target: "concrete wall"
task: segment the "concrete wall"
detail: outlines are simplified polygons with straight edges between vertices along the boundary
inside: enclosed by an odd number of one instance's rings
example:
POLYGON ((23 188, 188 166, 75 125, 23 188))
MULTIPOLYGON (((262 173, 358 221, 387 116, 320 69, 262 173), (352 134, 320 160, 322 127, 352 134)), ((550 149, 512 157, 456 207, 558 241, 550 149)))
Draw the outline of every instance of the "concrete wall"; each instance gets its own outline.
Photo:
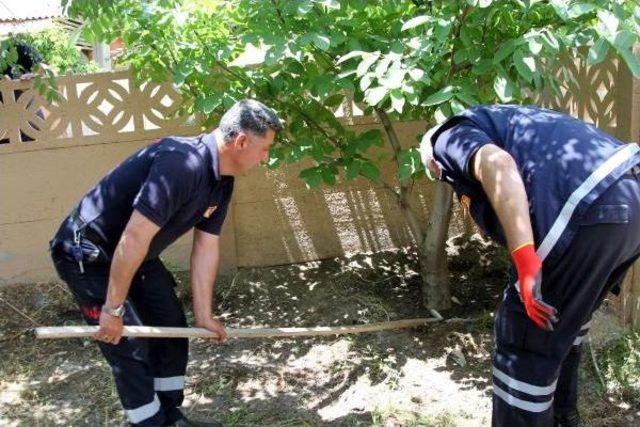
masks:
MULTIPOLYGON (((239 180, 234 197, 234 221, 236 232, 238 266, 271 265, 324 258, 365 251, 375 251, 403 246, 412 242, 409 232, 389 191, 373 185, 367 180, 360 178, 348 183, 341 183, 331 188, 323 187, 318 190, 307 190, 297 173, 307 165, 302 164, 272 171, 261 168, 246 177, 239 180)), ((415 141, 415 135, 424 131, 426 125, 422 122, 401 122, 394 125, 402 141, 408 145, 415 141)), ((422 208, 422 215, 426 218, 433 186, 422 181, 417 188, 415 206, 422 208)), ((382 169, 383 175, 388 182, 393 182, 394 166, 388 163, 382 169)), ((356 132, 365 131, 377 126, 376 124, 354 125, 356 132)))
MULTIPOLYGON (((119 162, 143 146, 166 134, 197 134, 197 126, 186 124, 184 119, 164 120, 163 116, 169 117, 180 95, 169 86, 133 86, 127 73, 105 73, 96 75, 63 77, 58 80, 63 99, 53 105, 49 105, 31 89, 29 82, 1 82, 0 87, 1 102, 0 107, 0 284, 53 279, 55 275, 49 260, 48 243, 62 220, 87 190, 119 162)), ((171 249, 169 259, 181 262, 185 260, 186 242, 182 240, 171 249)))
MULTIPOLYGON (((161 120, 170 116, 179 98, 170 86, 135 88, 125 72, 60 78, 61 91, 66 95, 58 106, 49 106, 24 82, 1 82, 0 86, 3 102, 0 106, 0 185, 0 283, 44 281, 55 278, 48 256, 47 243, 71 208, 104 174, 132 153, 161 136, 175 134, 187 135, 198 133, 198 127, 181 120, 161 120), (16 90, 26 91, 16 100, 13 96, 16 90), (38 110, 44 113, 44 120, 33 114, 38 110)), ((337 256, 347 253, 382 250, 411 244, 411 237, 388 191, 374 186, 362 179, 320 190, 308 191, 297 175, 304 165, 296 165, 274 171, 258 168, 248 175, 237 180, 232 206, 222 232, 222 270, 231 271, 237 266, 272 265, 337 256)), ((191 235, 180 239, 165 252, 164 259, 179 267, 188 267, 191 235)), ((419 122, 395 123, 398 134, 405 145, 415 144, 415 134, 424 130, 426 124, 419 122)), ((418 189, 416 203, 422 208, 425 219, 432 187, 423 182, 418 189)), ((378 126, 374 121, 360 117, 352 127, 358 132, 378 126)), ((388 164, 382 168, 387 181, 393 182, 394 167, 388 164)))

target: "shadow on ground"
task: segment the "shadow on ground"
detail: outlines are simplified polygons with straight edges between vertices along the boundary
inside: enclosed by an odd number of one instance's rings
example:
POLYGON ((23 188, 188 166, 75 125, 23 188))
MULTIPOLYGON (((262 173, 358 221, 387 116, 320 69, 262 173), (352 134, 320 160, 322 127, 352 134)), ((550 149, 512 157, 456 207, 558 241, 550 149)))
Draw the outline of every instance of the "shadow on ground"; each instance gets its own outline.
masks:
MULTIPOLYGON (((319 338, 236 340, 220 347, 203 340, 192 340, 184 411, 193 418, 222 420, 227 426, 410 426, 473 426, 490 424, 491 394, 491 360, 493 312, 498 304, 506 277, 507 260, 503 251, 478 239, 453 241, 449 247, 452 291, 458 302, 446 316, 460 319, 412 329, 319 338)), ((56 283, 7 287, 0 291, 0 424, 15 425, 121 425, 125 423, 109 370, 93 341, 80 339, 35 341, 32 326, 78 324, 81 317, 63 285, 56 283)), ((222 278, 217 289, 217 307, 228 328, 347 325, 428 316, 421 304, 416 259, 410 249, 369 255, 362 255, 294 265, 240 270, 234 277, 222 278)), ((588 367, 583 369, 584 409, 592 425, 628 425, 636 409, 620 407, 619 402, 611 401, 593 385, 597 382, 588 367)), ((188 275, 178 272, 180 298, 189 305, 188 275)))

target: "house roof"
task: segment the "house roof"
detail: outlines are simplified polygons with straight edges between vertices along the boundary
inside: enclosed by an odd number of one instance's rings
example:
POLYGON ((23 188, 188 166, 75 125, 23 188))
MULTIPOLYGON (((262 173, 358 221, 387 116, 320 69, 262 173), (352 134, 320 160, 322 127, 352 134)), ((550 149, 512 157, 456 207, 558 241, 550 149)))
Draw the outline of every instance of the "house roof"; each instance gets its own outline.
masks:
POLYGON ((0 0, 0 22, 28 21, 54 18, 63 16, 61 0, 0 0))

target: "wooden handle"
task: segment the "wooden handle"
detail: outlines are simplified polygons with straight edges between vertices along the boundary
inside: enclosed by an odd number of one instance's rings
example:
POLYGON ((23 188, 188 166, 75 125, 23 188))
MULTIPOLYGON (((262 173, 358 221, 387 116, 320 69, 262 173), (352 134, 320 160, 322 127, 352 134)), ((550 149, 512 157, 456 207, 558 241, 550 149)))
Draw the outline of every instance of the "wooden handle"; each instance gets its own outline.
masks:
MULTIPOLYGON (((294 328, 269 328, 227 329, 228 338, 265 338, 332 335, 341 334, 372 332, 391 329, 396 329, 419 326, 431 322, 440 321, 434 318, 418 318, 376 323, 361 325, 329 327, 294 328)), ((123 336, 132 337, 163 338, 215 338, 215 334, 205 328, 155 327, 149 326, 124 326, 123 336)), ((90 337, 99 330, 97 326, 66 326, 62 327, 42 327, 36 328, 36 338, 44 339, 90 337)))

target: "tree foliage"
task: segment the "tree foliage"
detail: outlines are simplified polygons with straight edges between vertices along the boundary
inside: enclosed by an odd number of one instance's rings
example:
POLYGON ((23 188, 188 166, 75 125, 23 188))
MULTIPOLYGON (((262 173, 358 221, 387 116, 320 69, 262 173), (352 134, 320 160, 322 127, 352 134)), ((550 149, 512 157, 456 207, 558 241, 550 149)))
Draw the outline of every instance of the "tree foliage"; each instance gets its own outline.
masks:
POLYGON ((286 132, 272 152, 270 166, 276 167, 283 162, 311 161, 301 175, 309 187, 335 184, 340 176, 348 181, 360 176, 379 182, 394 194, 419 247, 425 242, 427 227, 410 205, 412 181, 424 175, 414 141, 400 141, 392 123, 397 120, 423 119, 434 124, 472 105, 492 103, 525 103, 544 90, 559 92, 560 81, 572 79, 561 58, 586 55, 590 64, 602 62, 610 52, 620 56, 636 76, 640 78, 640 61, 631 51, 640 33, 640 9, 635 1, 609 0, 503 0, 412 1, 402 0, 235 0, 231 1, 165 0, 142 2, 134 0, 72 0, 70 11, 85 18, 87 35, 106 41, 122 36, 128 49, 122 59, 140 79, 163 80, 170 77, 185 95, 187 113, 203 113, 207 125, 215 124, 219 115, 240 98, 255 97, 275 108, 286 123, 286 132), (357 134, 334 116, 335 109, 351 98, 368 114, 376 116, 385 129, 357 134), (237 60, 251 46, 263 51, 265 56, 252 67, 238 65, 237 60), (380 161, 392 159, 397 165, 396 181, 385 182, 380 172, 380 161))
MULTIPOLYGON (((70 10, 84 16, 90 36, 107 41, 122 35, 128 49, 122 60, 143 78, 162 80, 170 73, 174 81, 193 102, 191 109, 206 114, 214 124, 216 117, 238 99, 253 95, 273 105, 287 122, 287 134, 283 144, 273 150, 272 165, 312 158, 316 165, 301 174, 311 188, 323 182, 332 186, 341 170, 347 180, 362 175, 373 180, 380 178, 377 160, 368 155, 370 147, 384 145, 381 132, 372 131, 358 137, 336 120, 333 112, 349 95, 365 106, 365 114, 387 114, 392 120, 423 119, 441 121, 471 105, 500 102, 528 102, 532 95, 546 89, 559 91, 556 69, 562 70, 561 55, 587 55, 590 65, 602 62, 611 50, 621 56, 636 76, 640 76, 640 61, 632 52, 633 43, 638 42, 640 10, 633 1, 500 1, 480 0, 433 2, 344 0, 240 0, 228 2, 161 0, 146 3, 132 0, 101 1, 75 0, 70 10), (249 44, 267 50, 262 63, 250 68, 231 65, 249 44)), ((398 163, 398 178, 404 182, 420 175, 421 166, 414 149, 391 147, 390 153, 398 163)))
POLYGON ((75 44, 77 40, 78 34, 72 34, 62 28, 56 26, 53 28, 44 30, 34 33, 17 33, 0 40, 0 69, 15 63, 17 59, 17 54, 15 50, 15 42, 20 41, 24 42, 33 47, 42 57, 44 63, 47 64, 56 75, 71 72, 75 74, 81 74, 98 71, 99 68, 94 64, 88 61, 86 57, 79 51, 75 44))

